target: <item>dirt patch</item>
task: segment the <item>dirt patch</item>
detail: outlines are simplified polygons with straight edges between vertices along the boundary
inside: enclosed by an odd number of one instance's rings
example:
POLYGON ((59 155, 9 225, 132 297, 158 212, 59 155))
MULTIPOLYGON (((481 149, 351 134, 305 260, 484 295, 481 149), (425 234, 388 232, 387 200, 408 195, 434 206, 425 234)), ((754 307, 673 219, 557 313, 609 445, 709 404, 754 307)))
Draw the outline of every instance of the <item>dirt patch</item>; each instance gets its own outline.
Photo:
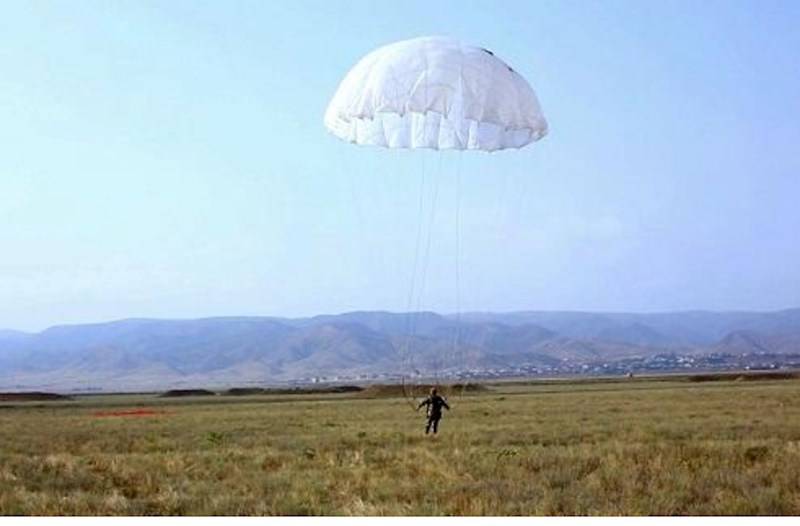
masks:
POLYGON ((265 389, 261 388, 232 388, 223 393, 225 395, 233 396, 237 396, 260 395, 265 393, 265 389))
POLYGON ((457 396, 462 394, 488 391, 487 387, 483 385, 475 383, 468 383, 464 384, 435 385, 429 384, 404 385, 400 384, 374 385, 368 387, 362 391, 361 396, 373 398, 392 397, 420 397, 425 396, 430 392, 431 388, 436 387, 439 393, 446 397, 457 396))
POLYGON ((0 401, 6 402, 7 401, 17 402, 22 401, 64 401, 73 400, 72 397, 55 393, 41 392, 16 392, 12 393, 0 393, 0 401))
POLYGON ((173 389, 175 390, 170 390, 160 395, 162 397, 177 397, 200 396, 216 396, 215 392, 203 389, 173 389))
POLYGON ((97 417, 136 417, 159 416, 169 414, 165 411, 146 408, 137 408, 139 409, 111 411, 101 411, 93 413, 92 416, 97 417))
POLYGON ((260 395, 274 395, 297 394, 315 394, 338 393, 352 393, 364 391, 362 387, 351 385, 342 385, 339 386, 303 387, 289 388, 231 388, 223 394, 233 396, 260 395))
POLYGON ((773 380, 783 380, 800 379, 800 372, 781 372, 759 371, 757 372, 721 373, 707 374, 701 374, 688 376, 687 380, 691 382, 735 381, 739 382, 746 381, 773 380))

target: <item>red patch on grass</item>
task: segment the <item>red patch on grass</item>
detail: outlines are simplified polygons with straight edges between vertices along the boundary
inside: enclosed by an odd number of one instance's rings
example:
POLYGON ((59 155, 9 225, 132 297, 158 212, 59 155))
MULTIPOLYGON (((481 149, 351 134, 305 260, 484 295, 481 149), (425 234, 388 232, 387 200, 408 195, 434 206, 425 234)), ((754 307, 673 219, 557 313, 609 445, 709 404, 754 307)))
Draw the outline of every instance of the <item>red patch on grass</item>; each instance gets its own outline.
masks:
POLYGON ((91 416, 100 417, 136 417, 167 415, 168 413, 164 411, 146 408, 138 408, 138 409, 114 411, 104 411, 96 412, 91 416))

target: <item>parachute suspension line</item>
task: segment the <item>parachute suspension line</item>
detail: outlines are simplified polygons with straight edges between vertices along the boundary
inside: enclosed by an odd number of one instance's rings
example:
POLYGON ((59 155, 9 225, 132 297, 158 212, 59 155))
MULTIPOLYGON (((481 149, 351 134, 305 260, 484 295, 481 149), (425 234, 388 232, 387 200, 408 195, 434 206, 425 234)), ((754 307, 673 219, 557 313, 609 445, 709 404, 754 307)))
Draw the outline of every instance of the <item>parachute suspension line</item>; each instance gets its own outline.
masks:
MULTIPOLYGON (((423 301, 425 290, 429 265, 434 221, 436 213, 442 168, 442 159, 443 155, 441 149, 437 153, 438 160, 436 170, 433 176, 432 187, 433 187, 427 227, 425 249, 421 268, 420 283, 415 311, 417 317, 421 313, 423 306, 423 301)), ((441 364, 441 358, 437 355, 433 357, 433 364, 434 382, 438 387, 439 381, 439 371, 441 364)), ((416 325, 413 332, 416 333, 416 325)))
MULTIPOLYGON (((432 368, 428 358, 421 372, 414 368, 413 353, 411 353, 411 342, 417 333, 420 316, 422 310, 428 272, 433 233, 433 226, 436 214, 438 199, 442 160, 442 153, 438 151, 438 165, 431 174, 426 175, 430 181, 431 193, 429 208, 427 211, 422 204, 424 199, 420 199, 418 237, 419 257, 413 273, 416 285, 411 288, 409 296, 410 300, 409 310, 410 328, 407 334, 407 343, 405 347, 408 358, 407 363, 416 376, 423 376, 433 370, 435 383, 438 383, 439 367, 439 357, 433 357, 432 368), (425 217, 427 212, 427 222, 425 217)), ((415 382, 410 386, 403 375, 403 386, 404 398, 416 408, 414 401, 416 397, 414 386, 419 387, 415 382)), ((421 186, 421 196, 424 195, 424 186, 421 186)))
MULTIPOLYGON (((408 364, 413 372, 419 377, 419 374, 415 367, 411 356, 410 345, 416 334, 418 318, 425 286, 425 275, 427 271, 433 213, 435 207, 438 190, 438 174, 433 175, 434 179, 433 184, 434 192, 431 205, 431 219, 428 226, 425 256, 423 260, 423 270, 420 282, 416 305, 416 309, 413 307, 415 287, 423 225, 425 174, 425 155, 423 150, 421 157, 422 167, 422 177, 420 187, 420 194, 418 214, 418 225, 415 246, 415 251, 409 295, 409 307, 407 311, 410 318, 410 326, 407 332, 405 351, 408 357, 408 364)), ((424 100, 426 109, 428 104, 428 71, 429 67, 427 54, 424 54, 425 66, 422 80, 424 100)), ((403 377, 403 391, 405 399, 411 402, 412 407, 416 410, 416 400, 413 392, 409 397, 404 375, 403 377)), ((425 129, 427 115, 423 113, 423 129, 425 129)), ((438 163, 441 167, 441 156, 438 163)))
MULTIPOLYGON (((413 263, 410 281, 410 286, 407 300, 407 313, 411 313, 414 305, 414 296, 421 244, 423 232, 423 223, 424 201, 426 176, 424 158, 423 155, 422 172, 421 170, 419 193, 417 225, 413 263)), ((413 316, 409 318, 409 331, 414 321, 413 316)))
POLYGON ((421 154, 421 164, 417 218, 416 237, 414 247, 414 254, 405 314, 406 337, 401 352, 402 366, 401 381, 404 398, 416 411, 415 396, 412 389, 407 383, 406 375, 410 373, 418 373, 413 360, 411 350, 412 341, 415 335, 416 327, 416 314, 413 310, 414 306, 414 293, 416 288, 424 221, 424 212, 426 177, 426 169, 425 156, 421 154))
MULTIPOLYGON (((464 357, 460 351, 461 323, 461 270, 460 266, 461 238, 461 180, 462 158, 463 152, 459 151, 456 165, 455 184, 455 271, 455 283, 456 323, 453 342, 453 354, 457 367, 463 367, 465 363, 464 357)), ((462 397, 466 387, 466 383, 464 378, 460 378, 462 386, 459 397, 462 397)))

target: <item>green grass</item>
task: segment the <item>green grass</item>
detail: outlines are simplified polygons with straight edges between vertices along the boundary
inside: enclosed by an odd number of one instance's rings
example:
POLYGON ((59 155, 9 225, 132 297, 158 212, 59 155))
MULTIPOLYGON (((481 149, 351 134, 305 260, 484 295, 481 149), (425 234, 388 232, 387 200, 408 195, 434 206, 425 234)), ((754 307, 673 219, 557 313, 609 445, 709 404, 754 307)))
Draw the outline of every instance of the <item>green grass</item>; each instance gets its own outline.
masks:
POLYGON ((403 398, 364 399, 355 394, 212 397, 165 399, 150 395, 88 396, 69 402, 0 404, 0 515, 195 515, 689 515, 800 515, 800 380, 690 383, 679 379, 637 382, 571 382, 495 385, 487 392, 451 398, 452 412, 445 414, 438 438, 423 436, 424 415, 413 412, 403 398), (147 417, 96 417, 95 413, 137 407, 154 408, 165 413, 147 417))

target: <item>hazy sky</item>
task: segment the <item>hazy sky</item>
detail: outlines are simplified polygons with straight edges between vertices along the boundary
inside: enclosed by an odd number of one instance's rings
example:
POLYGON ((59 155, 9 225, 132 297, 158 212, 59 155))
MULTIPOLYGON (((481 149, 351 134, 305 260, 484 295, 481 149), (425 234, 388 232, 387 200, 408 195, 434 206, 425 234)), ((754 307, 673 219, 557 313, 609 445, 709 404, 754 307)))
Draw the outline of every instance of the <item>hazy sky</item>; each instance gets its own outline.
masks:
POLYGON ((800 305, 800 2, 588 2, 431 2, 326 2, 4 1, 0 27, 0 328, 37 329, 54 324, 136 317, 188 317, 222 315, 304 315, 362 309, 504 310, 539 309, 650 311, 682 309, 776 309, 800 305), (492 154, 397 151, 356 147, 336 140, 322 128, 323 111, 343 75, 365 52, 397 40, 439 33, 490 49, 528 79, 539 96, 552 133, 524 150, 492 154), (460 187, 460 301, 456 301, 456 196, 460 187), (419 219, 422 231, 414 294, 410 294, 419 219))

